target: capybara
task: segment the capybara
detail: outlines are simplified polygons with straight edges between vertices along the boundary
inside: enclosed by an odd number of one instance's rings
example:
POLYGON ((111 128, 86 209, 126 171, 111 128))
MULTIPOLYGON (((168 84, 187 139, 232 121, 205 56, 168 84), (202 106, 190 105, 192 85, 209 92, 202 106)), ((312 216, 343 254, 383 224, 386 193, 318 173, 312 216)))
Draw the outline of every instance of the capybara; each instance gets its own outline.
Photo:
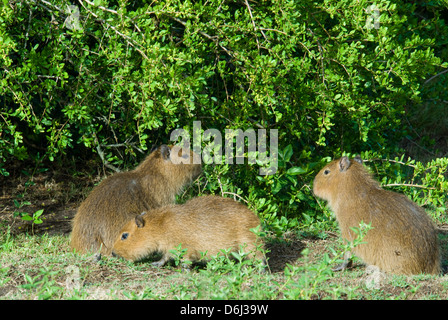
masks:
POLYGON ((105 179, 96 187, 92 191, 80 206, 73 220, 73 226, 71 236, 71 247, 81 253, 94 252, 109 255, 116 238, 124 224, 136 215, 148 210, 175 202, 175 197, 184 187, 192 182, 201 172, 201 165, 193 163, 193 158, 198 156, 191 151, 182 153, 172 147, 162 145, 149 154, 144 161, 131 171, 117 173, 105 179), (189 163, 179 163, 178 158, 174 162, 175 156, 186 158, 190 155, 189 163), (173 150, 178 151, 178 155, 172 154, 173 150))
POLYGON ((335 214, 343 238, 352 241, 357 237, 350 227, 359 227, 361 222, 370 223, 373 229, 368 230, 363 240, 368 243, 358 245, 354 249, 354 254, 363 260, 366 264, 377 266, 382 271, 391 273, 408 275, 421 273, 440 274, 440 258, 437 233, 434 225, 424 210, 404 195, 394 192, 382 189, 379 184, 364 167, 361 158, 357 155, 352 161, 344 156, 338 160, 334 160, 323 168, 314 179, 313 190, 315 195, 327 201, 330 207, 335 214))
POLYGON ((201 261, 201 252, 204 253, 203 259, 205 260, 220 253, 224 249, 230 249, 235 252, 243 249, 250 257, 258 259, 265 263, 263 252, 256 247, 263 247, 262 240, 251 229, 261 226, 259 218, 243 204, 232 199, 216 196, 201 196, 192 199, 181 205, 172 205, 161 207, 135 217, 124 226, 116 240, 113 249, 113 255, 134 261, 140 260, 148 256, 152 253, 158 252, 163 255, 160 261, 153 263, 153 265, 162 266, 172 257, 170 251, 176 249, 180 244, 182 249, 187 249, 183 259, 193 262, 201 261))

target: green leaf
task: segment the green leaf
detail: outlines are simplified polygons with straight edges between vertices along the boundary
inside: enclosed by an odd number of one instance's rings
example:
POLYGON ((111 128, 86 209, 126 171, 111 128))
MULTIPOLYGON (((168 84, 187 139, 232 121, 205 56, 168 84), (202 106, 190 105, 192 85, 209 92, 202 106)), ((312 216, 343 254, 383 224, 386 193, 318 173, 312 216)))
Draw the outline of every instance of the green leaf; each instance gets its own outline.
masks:
POLYGON ((290 160, 293 154, 293 149, 291 144, 289 144, 283 151, 283 158, 285 162, 291 161, 290 160))
POLYGON ((271 189, 272 194, 276 194, 282 189, 282 185, 280 181, 278 180, 276 180, 273 185, 271 189))
POLYGON ((32 217, 28 214, 25 215, 20 218, 25 221, 33 221, 33 217, 32 217))
POLYGON ((307 170, 300 167, 291 167, 293 168, 289 168, 286 173, 289 175, 298 175, 302 174, 307 173, 307 170))
POLYGON ((33 215, 34 218, 36 218, 40 217, 43 213, 44 209, 43 209, 36 211, 33 215))

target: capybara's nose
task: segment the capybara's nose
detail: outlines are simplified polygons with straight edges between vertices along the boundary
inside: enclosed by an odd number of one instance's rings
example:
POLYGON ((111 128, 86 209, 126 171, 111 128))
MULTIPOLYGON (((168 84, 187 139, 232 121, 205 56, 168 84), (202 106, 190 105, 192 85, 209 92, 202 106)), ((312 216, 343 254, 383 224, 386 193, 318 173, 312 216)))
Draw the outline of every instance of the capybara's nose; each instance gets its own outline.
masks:
POLYGON ((118 256, 113 250, 112 252, 112 256, 114 257, 118 257, 118 256))

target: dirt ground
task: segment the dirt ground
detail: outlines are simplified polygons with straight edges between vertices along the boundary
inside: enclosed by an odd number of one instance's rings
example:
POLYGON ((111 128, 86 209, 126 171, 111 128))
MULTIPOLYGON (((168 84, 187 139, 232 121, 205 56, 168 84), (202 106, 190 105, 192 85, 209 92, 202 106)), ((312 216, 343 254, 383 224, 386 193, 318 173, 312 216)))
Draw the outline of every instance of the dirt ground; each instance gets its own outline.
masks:
POLYGON ((86 177, 72 178, 71 175, 62 171, 45 171, 36 173, 31 177, 30 172, 18 166, 11 168, 7 168, 10 173, 9 177, 0 176, 0 210, 1 220, 11 226, 11 232, 15 234, 24 232, 33 233, 37 235, 44 233, 69 235, 71 228, 70 221, 74 217, 77 208, 82 201, 85 194, 83 190, 91 190, 95 183, 95 179, 91 180, 86 177), (20 213, 27 213, 31 215, 35 212, 44 209, 42 217, 43 223, 34 225, 33 231, 31 222, 20 220, 20 213))

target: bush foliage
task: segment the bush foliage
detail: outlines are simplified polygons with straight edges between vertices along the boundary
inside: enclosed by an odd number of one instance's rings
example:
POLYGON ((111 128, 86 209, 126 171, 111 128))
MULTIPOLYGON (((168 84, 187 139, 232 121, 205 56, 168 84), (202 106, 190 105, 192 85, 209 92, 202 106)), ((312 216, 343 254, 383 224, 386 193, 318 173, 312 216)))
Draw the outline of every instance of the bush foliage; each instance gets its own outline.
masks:
MULTIPOLYGON (((263 214, 267 222, 283 227, 294 222, 288 217, 297 215, 316 224, 316 203, 310 191, 310 181, 324 159, 347 153, 362 153, 372 158, 384 159, 399 152, 399 143, 403 138, 414 139, 423 132, 409 124, 408 117, 428 105, 446 108, 447 95, 446 88, 448 52, 446 48, 448 30, 443 17, 447 9, 433 2, 379 1, 287 1, 241 0, 183 1, 30 0, 14 1, 4 0, 0 10, 0 161, 32 159, 64 160, 65 155, 77 156, 97 152, 107 164, 124 167, 134 164, 154 145, 169 142, 170 131, 177 128, 192 130, 192 121, 201 121, 202 129, 251 128, 279 129, 279 168, 276 175, 261 177, 255 165, 217 165, 206 170, 208 190, 243 194, 263 214)), ((444 204, 443 189, 446 162, 440 161, 420 170, 434 179, 411 183, 439 183, 438 205, 444 204)), ((1 173, 7 174, 7 168, 0 164, 1 173)), ((395 174, 406 171, 401 167, 395 174)), ((413 179, 411 173, 404 178, 413 179)))

